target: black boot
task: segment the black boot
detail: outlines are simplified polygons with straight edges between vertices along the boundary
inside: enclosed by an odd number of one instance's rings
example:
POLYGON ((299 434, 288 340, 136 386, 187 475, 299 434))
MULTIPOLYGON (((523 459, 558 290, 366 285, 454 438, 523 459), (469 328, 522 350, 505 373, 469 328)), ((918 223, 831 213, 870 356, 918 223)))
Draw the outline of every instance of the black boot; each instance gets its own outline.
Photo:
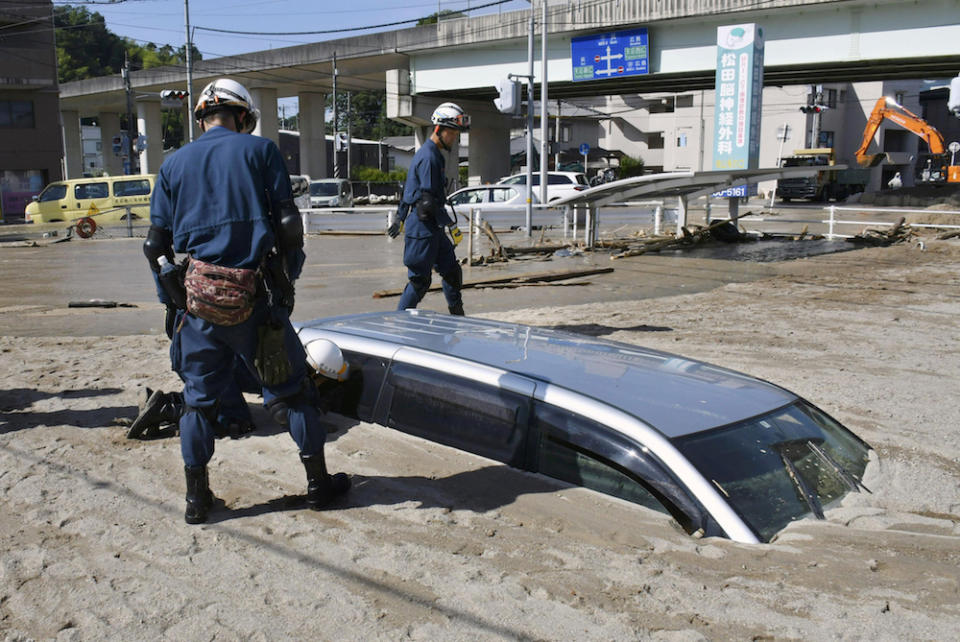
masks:
POLYGON ((307 494, 307 502, 309 507, 314 510, 321 510, 337 497, 347 492, 351 485, 349 477, 344 473, 338 473, 331 476, 327 472, 323 450, 313 455, 299 455, 306 471, 308 485, 307 494))
POLYGON ((186 487, 186 502, 185 521, 189 524, 196 524, 203 523, 207 520, 207 516, 213 501, 213 496, 209 488, 208 477, 206 466, 191 467, 185 465, 186 487))
POLYGON ((451 315, 460 316, 464 316, 464 309, 462 303, 452 306, 448 306, 448 310, 451 315))
POLYGON ((141 411, 129 428, 127 437, 133 439, 149 439, 157 436, 161 426, 174 424, 178 423, 183 407, 183 400, 182 393, 165 393, 159 390, 153 391, 147 387, 146 392, 146 400, 141 411))

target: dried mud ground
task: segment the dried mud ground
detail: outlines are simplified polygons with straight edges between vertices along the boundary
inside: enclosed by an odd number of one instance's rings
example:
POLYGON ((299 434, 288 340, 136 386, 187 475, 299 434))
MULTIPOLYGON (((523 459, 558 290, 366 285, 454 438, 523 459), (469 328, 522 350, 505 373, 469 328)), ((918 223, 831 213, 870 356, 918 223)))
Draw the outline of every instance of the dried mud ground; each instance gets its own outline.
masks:
POLYGON ((124 434, 144 386, 175 388, 163 336, 79 337, 0 337, 0 627, 1 639, 326 640, 463 640, 496 639, 607 640, 793 639, 948 640, 960 632, 960 330, 960 243, 930 241, 925 244, 853 251, 778 264, 774 275, 690 295, 489 313, 485 316, 573 330, 661 349, 726 366, 775 382, 815 402, 870 443, 877 453, 865 480, 872 493, 853 495, 821 521, 794 522, 772 544, 744 545, 721 539, 692 539, 662 515, 593 492, 572 488, 374 425, 355 424, 334 415, 327 450, 331 468, 353 474, 354 487, 347 500, 320 514, 302 509, 297 498, 305 483, 293 443, 256 410, 261 429, 248 439, 219 441, 209 477, 219 501, 209 525, 184 525, 182 467, 177 440, 128 441, 124 434))

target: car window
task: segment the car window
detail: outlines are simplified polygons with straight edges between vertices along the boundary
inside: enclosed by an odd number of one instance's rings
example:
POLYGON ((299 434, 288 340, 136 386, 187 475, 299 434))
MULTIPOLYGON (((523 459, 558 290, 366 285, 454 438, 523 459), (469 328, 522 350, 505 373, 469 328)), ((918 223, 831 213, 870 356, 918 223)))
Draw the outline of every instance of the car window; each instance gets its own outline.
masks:
POLYGON ((86 199, 103 198, 108 197, 108 184, 105 182, 98 182, 96 183, 88 183, 76 185, 74 190, 75 196, 78 200, 86 199))
POLYGON ((343 400, 343 409, 340 414, 357 418, 363 421, 375 422, 374 412, 376 404, 386 372, 388 363, 384 358, 351 351, 343 350, 344 359, 350 364, 350 383, 347 387, 347 398, 343 400))
POLYGON ((114 184, 114 195, 118 197, 140 195, 146 195, 150 194, 150 185, 148 180, 145 179, 141 180, 117 181, 114 184))
POLYGON ((506 202, 518 196, 518 191, 513 188, 496 188, 491 190, 491 202, 506 202))
POLYGON ((474 381, 418 366, 395 362, 390 366, 384 391, 388 410, 385 425, 417 436, 519 467, 524 467, 527 427, 530 399, 519 394, 474 381))
POLYGON ((54 184, 48 186, 40 195, 38 200, 41 202, 54 201, 60 200, 64 198, 68 187, 64 184, 54 184))
POLYGON ((576 183, 580 184, 581 185, 589 186, 589 182, 584 174, 577 174, 576 177, 576 183))
POLYGON ((337 195, 337 187, 336 183, 330 182, 315 182, 310 184, 310 196, 333 196, 337 195))
POLYGON ((570 184, 574 182, 569 176, 564 175, 552 174, 548 174, 548 185, 566 184, 570 184))
POLYGON ((456 195, 451 201, 455 204, 474 204, 483 202, 484 190, 482 189, 472 189, 470 190, 465 190, 456 195))
POLYGON ((798 402, 779 410, 723 428, 677 438, 676 445, 708 480, 717 486, 747 523, 766 541, 790 522, 814 513, 858 486, 868 460, 868 447, 848 430, 809 404, 798 402))
POLYGON ((526 175, 518 175, 507 179, 503 181, 503 184, 512 185, 517 184, 526 185, 526 175))
POLYGON ((598 453, 587 450, 584 444, 610 431, 607 427, 554 406, 538 402, 535 406, 533 425, 540 438, 537 457, 539 473, 571 483, 628 500, 667 513, 663 504, 640 482, 601 460, 598 453))

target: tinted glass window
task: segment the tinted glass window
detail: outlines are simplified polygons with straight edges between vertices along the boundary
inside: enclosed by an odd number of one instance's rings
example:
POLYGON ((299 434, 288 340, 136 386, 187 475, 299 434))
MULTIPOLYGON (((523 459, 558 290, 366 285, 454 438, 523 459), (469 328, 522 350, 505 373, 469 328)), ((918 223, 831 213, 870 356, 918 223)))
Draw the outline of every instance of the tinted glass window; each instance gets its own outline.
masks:
POLYGON ((0 101, 0 127, 19 128, 35 128, 34 107, 32 101, 0 101))
POLYGON ((518 195, 517 189, 507 188, 497 188, 491 190, 491 202, 506 202, 512 199, 518 195))
POLYGON ((563 481, 624 499, 663 512, 669 512, 648 486, 636 474, 632 474, 610 459, 610 449, 620 448, 610 440, 612 431, 608 427, 560 408, 539 402, 534 405, 535 411, 532 426, 539 436, 539 446, 537 454, 538 472, 563 481))
POLYGON ((74 192, 77 199, 85 199, 104 198, 108 197, 108 184, 104 182, 80 184, 75 186, 74 192))
POLYGON ((383 395, 389 395, 386 425, 440 443, 516 466, 523 466, 530 399, 518 394, 437 371, 401 363, 394 363, 390 369, 383 395))
POLYGON ((475 190, 467 190, 456 195, 450 200, 455 204, 470 204, 483 202, 483 196, 484 190, 480 189, 475 190))
POLYGON ((114 195, 118 197, 141 195, 150 195, 150 184, 147 179, 140 180, 118 181, 114 183, 114 195))
POLYGON ((40 195, 38 200, 41 202, 61 200, 66 196, 67 186, 63 184, 55 184, 48 186, 40 195))
POLYGON ((357 418, 363 421, 377 421, 374 417, 374 410, 383 382, 387 368, 387 362, 384 358, 343 350, 344 359, 350 364, 350 376, 345 388, 341 406, 337 413, 357 418))
POLYGON ((548 184, 554 185, 557 184, 572 184, 574 181, 569 177, 565 175, 548 174, 548 184))
POLYGON ((518 184, 526 184, 526 175, 519 175, 507 179, 502 183, 507 185, 518 184))
POLYGON ((791 521, 808 516, 854 489, 862 477, 868 458, 868 447, 845 428, 809 404, 799 402, 769 414, 720 429, 675 439, 678 447, 709 481, 716 485, 748 524, 766 541, 791 521))

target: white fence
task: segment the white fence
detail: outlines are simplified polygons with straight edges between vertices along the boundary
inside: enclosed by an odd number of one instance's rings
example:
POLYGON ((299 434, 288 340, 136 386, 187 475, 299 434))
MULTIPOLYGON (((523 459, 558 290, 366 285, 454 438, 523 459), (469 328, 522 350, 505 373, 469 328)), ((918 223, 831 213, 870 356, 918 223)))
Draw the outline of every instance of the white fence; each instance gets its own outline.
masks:
MULTIPOLYGON (((827 225, 827 232, 823 235, 829 240, 851 238, 855 234, 841 234, 836 229, 841 226, 856 226, 865 227, 869 226, 890 227, 894 226, 896 221, 876 221, 860 219, 846 219, 838 218, 838 213, 848 212, 867 213, 878 213, 898 215, 913 213, 955 216, 960 215, 960 211, 948 211, 916 209, 846 207, 833 205, 823 208, 828 214, 827 219, 800 219, 776 217, 752 217, 743 219, 743 223, 782 223, 827 225)), ((960 229, 960 217, 957 224, 940 224, 910 223, 910 227, 921 228, 952 229, 960 229)))

